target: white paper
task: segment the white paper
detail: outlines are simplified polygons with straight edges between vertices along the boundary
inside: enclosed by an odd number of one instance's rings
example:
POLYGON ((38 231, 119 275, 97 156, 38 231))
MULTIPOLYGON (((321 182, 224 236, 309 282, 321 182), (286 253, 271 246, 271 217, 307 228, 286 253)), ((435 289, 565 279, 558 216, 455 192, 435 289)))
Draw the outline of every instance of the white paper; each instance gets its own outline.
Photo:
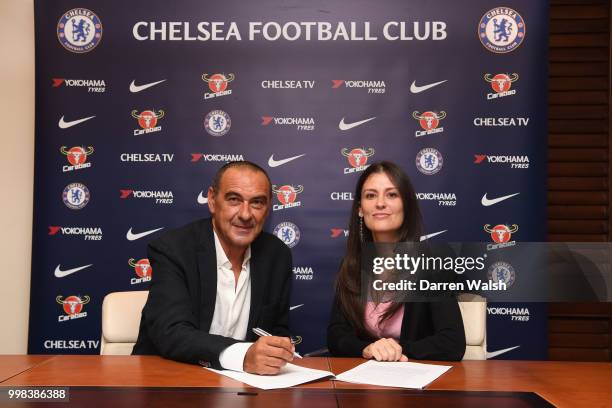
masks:
POLYGON ((285 388, 305 383, 319 379, 329 377, 333 377, 333 373, 325 371, 307 368, 288 363, 281 369, 279 374, 275 375, 259 375, 229 370, 218 370, 207 368, 209 370, 255 387, 267 390, 272 389, 285 388))
POLYGON ((439 377, 453 366, 446 366, 406 362, 379 362, 371 360, 354 368, 336 376, 336 380, 353 383, 405 388, 422 389, 439 377))

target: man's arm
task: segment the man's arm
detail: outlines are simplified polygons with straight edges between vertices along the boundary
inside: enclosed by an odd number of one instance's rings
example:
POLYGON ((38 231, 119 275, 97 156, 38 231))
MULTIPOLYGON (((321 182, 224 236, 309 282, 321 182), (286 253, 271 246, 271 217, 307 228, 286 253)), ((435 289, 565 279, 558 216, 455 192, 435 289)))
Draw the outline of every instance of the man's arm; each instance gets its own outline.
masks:
MULTIPOLYGON (((244 371, 258 374, 271 375, 277 374, 286 363, 292 361, 295 348, 289 339, 289 314, 291 287, 293 276, 291 251, 285 245, 278 242, 276 238, 271 238, 274 246, 279 249, 269 259, 274 260, 274 264, 269 265, 269 279, 277 284, 271 285, 272 291, 268 293, 268 299, 274 306, 273 320, 265 319, 267 327, 261 326, 264 330, 270 332, 273 336, 260 337, 247 351, 244 357, 244 371)), ((238 349, 238 345, 229 347, 238 349)))
MULTIPOLYGON (((161 356, 167 358, 197 364, 203 361, 210 363, 212 367, 220 368, 219 356, 222 351, 238 341, 234 339, 208 333, 200 329, 198 320, 193 312, 191 299, 186 272, 180 261, 173 256, 159 241, 148 246, 148 256, 154 273, 147 303, 144 310, 143 316, 149 337, 161 356)), ((198 292, 200 288, 191 288, 192 291, 198 292)))

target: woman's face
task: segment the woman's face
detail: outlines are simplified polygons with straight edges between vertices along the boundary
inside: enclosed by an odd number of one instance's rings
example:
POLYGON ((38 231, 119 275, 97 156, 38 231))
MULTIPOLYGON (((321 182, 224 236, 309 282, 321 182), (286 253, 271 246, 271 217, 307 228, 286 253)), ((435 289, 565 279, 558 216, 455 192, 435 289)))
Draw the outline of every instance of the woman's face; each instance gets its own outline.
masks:
POLYGON ((359 214, 363 219, 366 226, 372 233, 374 241, 379 242, 396 242, 399 238, 399 231, 404 219, 404 214, 403 203, 399 191, 384 172, 371 174, 366 180, 361 191, 359 214))

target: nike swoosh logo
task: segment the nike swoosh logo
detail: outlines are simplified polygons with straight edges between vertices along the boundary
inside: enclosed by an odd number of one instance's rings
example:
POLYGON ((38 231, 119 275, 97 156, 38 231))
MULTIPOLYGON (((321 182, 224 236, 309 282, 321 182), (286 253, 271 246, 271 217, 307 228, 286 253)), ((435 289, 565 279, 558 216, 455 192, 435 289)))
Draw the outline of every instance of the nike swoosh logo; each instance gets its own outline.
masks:
POLYGON ((349 130, 372 120, 376 118, 377 117, 372 117, 367 119, 356 122, 350 123, 348 124, 344 122, 344 116, 340 121, 339 125, 339 129, 344 131, 349 130))
POLYGON ((423 92, 436 86, 446 82, 447 80, 437 82, 433 83, 427 85, 419 86, 416 85, 415 81, 413 81, 410 87, 410 91, 414 94, 423 92))
POLYGON ((274 160, 273 155, 274 157, 273 153, 268 160, 268 165, 271 167, 277 167, 299 158, 305 156, 305 154, 303 154, 295 156, 280 160, 274 160))
POLYGON ((486 355, 486 359, 491 359, 495 357, 508 352, 515 349, 520 347, 520 345, 518 346, 516 346, 500 350, 492 352, 487 352, 486 355))
POLYGON ((136 240, 156 232, 164 228, 165 227, 163 227, 155 229, 139 233, 134 233, 132 232, 132 228, 129 229, 126 235, 127 240, 132 241, 136 240))
POLYGON ((142 85, 136 85, 134 80, 130 83, 129 90, 133 93, 137 93, 139 92, 147 89, 163 82, 167 80, 166 79, 142 85))
POLYGON ((203 195, 203 191, 201 191, 198 196, 197 200, 198 204, 199 204, 203 205, 208 203, 208 197, 203 195))
POLYGON ((96 117, 92 116, 72 121, 66 121, 64 120, 64 116, 62 116, 59 121, 58 126, 62 129, 66 129, 84 122, 89 120, 96 117))
POLYGON ((487 197, 487 193, 485 193, 482 198, 480 203, 484 206, 490 206, 520 194, 521 193, 516 193, 500 197, 493 199, 488 199, 487 197))
POLYGON ((69 269, 62 271, 61 268, 61 264, 58 264, 54 272, 55 277, 60 278, 62 278, 69 275, 92 266, 94 264, 91 264, 75 268, 69 269))
POLYGON ((441 234, 447 232, 447 230, 443 230, 438 232, 437 232, 426 235, 424 235, 420 237, 420 241, 424 241, 428 239, 441 234))
POLYGON ((291 311, 296 309, 304 305, 305 304, 300 304, 298 305, 292 306, 288 309, 291 311))

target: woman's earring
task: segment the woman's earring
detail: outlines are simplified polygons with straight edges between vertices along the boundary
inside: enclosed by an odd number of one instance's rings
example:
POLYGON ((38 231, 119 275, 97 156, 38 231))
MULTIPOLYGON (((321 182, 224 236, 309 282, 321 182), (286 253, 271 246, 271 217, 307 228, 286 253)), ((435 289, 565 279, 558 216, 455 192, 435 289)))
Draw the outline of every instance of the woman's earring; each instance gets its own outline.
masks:
POLYGON ((363 223, 363 217, 361 216, 359 216, 359 226, 360 238, 361 242, 364 242, 363 223))

